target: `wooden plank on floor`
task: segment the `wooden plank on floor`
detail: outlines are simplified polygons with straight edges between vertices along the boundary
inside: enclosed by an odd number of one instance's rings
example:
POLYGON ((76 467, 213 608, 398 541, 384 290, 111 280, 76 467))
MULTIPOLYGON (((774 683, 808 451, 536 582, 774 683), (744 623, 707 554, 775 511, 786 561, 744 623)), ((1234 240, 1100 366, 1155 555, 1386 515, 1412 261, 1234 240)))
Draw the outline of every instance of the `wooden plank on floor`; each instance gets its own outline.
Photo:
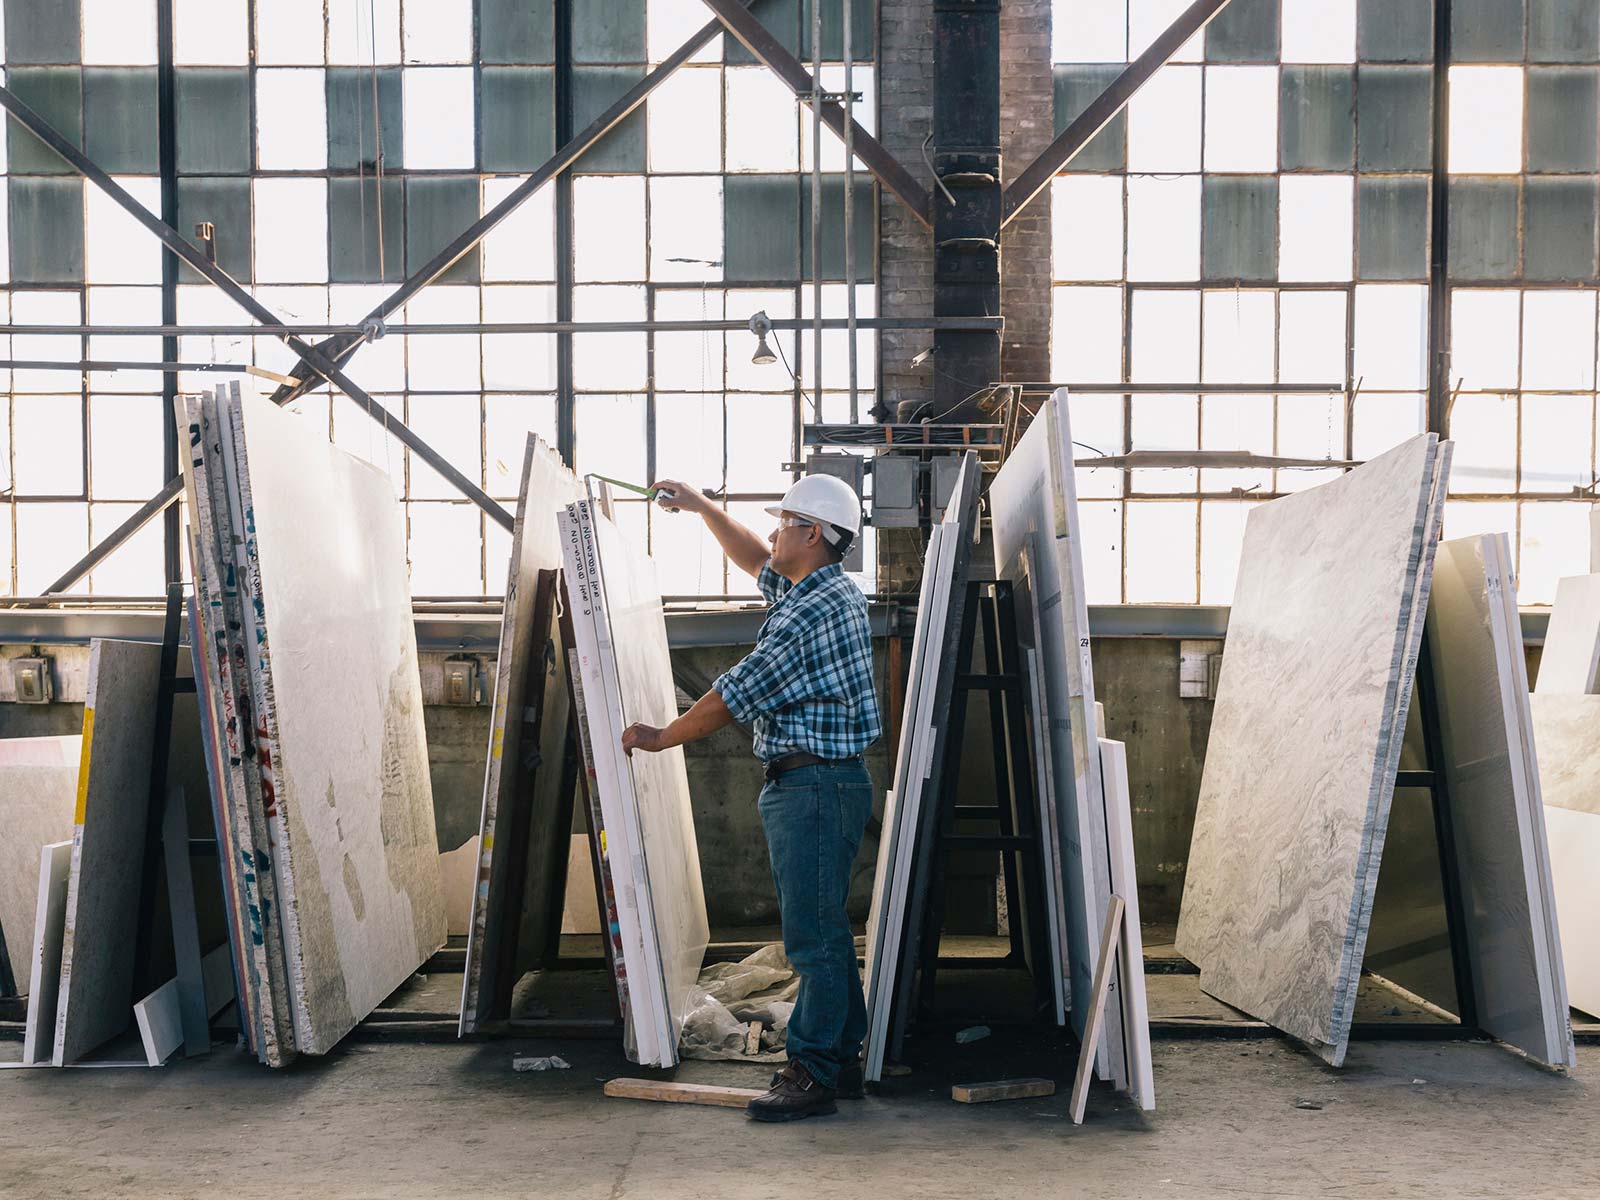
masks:
POLYGON ((1100 956, 1090 995, 1085 1030, 1081 1043, 1079 1063, 1071 1095, 1071 1117, 1074 1124, 1082 1124, 1086 1104, 1092 1064, 1102 1031, 1112 968, 1117 956, 1124 902, 1114 893, 1110 898, 1101 941, 1100 956))
POLYGON ((738 1108, 743 1108, 753 1099, 764 1094, 763 1090, 630 1078, 619 1078, 608 1081, 604 1086, 604 1094, 609 1097, 738 1108))
POLYGON ((1020 1078, 982 1083, 953 1085, 950 1096, 955 1102, 971 1104, 1051 1096, 1056 1092, 1056 1086, 1053 1080, 1041 1078, 1020 1078))

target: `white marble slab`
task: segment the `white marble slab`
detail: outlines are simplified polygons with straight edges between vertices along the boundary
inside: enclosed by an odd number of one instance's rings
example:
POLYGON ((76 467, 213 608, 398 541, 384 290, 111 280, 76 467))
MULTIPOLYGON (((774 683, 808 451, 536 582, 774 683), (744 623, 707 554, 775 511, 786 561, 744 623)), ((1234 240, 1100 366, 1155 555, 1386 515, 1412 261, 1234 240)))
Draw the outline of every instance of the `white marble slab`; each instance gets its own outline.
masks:
POLYGON ((71 866, 72 842, 64 841, 42 847, 40 851, 34 943, 30 963, 28 1001, 25 1017, 24 1044, 22 1063, 26 1065, 48 1065, 51 1059, 57 1007, 66 902, 71 866))
POLYGON ((1301 1039, 1335 1065, 1342 1061, 1382 841, 1421 622, 1412 620, 1435 532, 1437 439, 1424 434, 1327 484, 1260 506, 1248 519, 1192 842, 1177 941, 1178 951, 1202 967, 1202 987, 1219 998, 1301 1039))
POLYGON ((71 839, 81 751, 80 736, 0 739, 0 937, 18 994, 25 994, 29 986, 29 960, 36 928, 40 854, 45 845, 71 839))
POLYGON ((562 564, 556 514, 583 494, 581 484, 552 448, 533 434, 526 443, 512 542, 492 700, 491 725, 480 822, 477 878, 472 893, 460 1023, 462 1034, 473 1032, 489 1012, 501 970, 520 975, 534 963, 536 949, 563 894, 551 885, 567 852, 569 830, 555 828, 556 817, 567 812, 559 794, 568 717, 565 653, 558 637, 534 637, 535 601, 540 571, 557 571, 562 564), (527 776, 516 767, 524 758, 525 712, 539 712, 539 764, 531 783, 531 794, 520 799, 534 813, 526 840, 527 868, 521 911, 508 916, 520 926, 516 962, 499 962, 512 850, 500 827, 500 814, 511 809, 527 776))
POLYGON ((1564 578, 1559 581, 1555 603, 1550 614, 1536 684, 1539 694, 1591 694, 1600 689, 1600 574, 1564 578))
POLYGON ((1575 809, 1547 806, 1544 810, 1557 909, 1559 913, 1562 951, 1570 1005, 1594 1017, 1600 1017, 1600 869, 1600 815, 1575 809))
MULTIPOLYGON (((1045 402, 991 484, 988 494, 997 577, 1026 582, 1035 610, 1035 640, 1041 663, 1049 740, 1048 759, 1053 779, 1067 938, 1067 996, 1089 996, 1095 971, 1105 907, 1112 892, 1089 634, 1070 426, 1064 390, 1045 402)), ((1102 1079, 1114 1075, 1108 1049, 1123 1040, 1120 1009, 1113 1005, 1106 1015, 1104 1043, 1097 1052, 1097 1072, 1102 1079)), ((1075 1032, 1082 1037, 1087 1017, 1082 1005, 1073 1005, 1071 1017, 1075 1032)))
POLYGON ((1535 692, 1532 697, 1532 712, 1542 797, 1545 806, 1600 815, 1600 696, 1550 695, 1535 692))
POLYGON ((95 639, 91 642, 88 695, 85 707, 70 876, 64 917, 60 979, 52 1063, 56 1066, 74 1062, 128 1028, 132 1018, 134 959, 143 870, 160 654, 160 645, 95 639))
POLYGON ((1509 541, 1503 533, 1452 540, 1439 546, 1428 613, 1429 637, 1443 759, 1464 913, 1465 952, 1471 965, 1479 1026, 1487 1032, 1548 1064, 1571 1067, 1574 1057, 1543 831, 1536 762, 1525 743, 1521 711, 1529 706, 1526 673, 1515 607, 1506 601, 1514 592, 1509 541))
POLYGON ((324 1054, 445 942, 446 930, 408 575, 403 514, 387 474, 334 447, 313 423, 249 394, 220 406, 224 451, 231 445, 244 542, 246 618, 253 623, 259 659, 255 681, 263 804, 279 840, 275 864, 294 1001, 296 1046, 303 1053, 324 1054))
POLYGON ((1156 1107, 1138 896, 1138 888, 1125 743, 1102 738, 1098 740, 1104 786, 1103 804, 1108 832, 1113 896, 1122 898, 1125 906, 1118 953, 1114 963, 1107 1004, 1118 1008, 1120 1037, 1108 1047, 1114 1086, 1129 1093, 1141 1109, 1148 1111, 1156 1107))

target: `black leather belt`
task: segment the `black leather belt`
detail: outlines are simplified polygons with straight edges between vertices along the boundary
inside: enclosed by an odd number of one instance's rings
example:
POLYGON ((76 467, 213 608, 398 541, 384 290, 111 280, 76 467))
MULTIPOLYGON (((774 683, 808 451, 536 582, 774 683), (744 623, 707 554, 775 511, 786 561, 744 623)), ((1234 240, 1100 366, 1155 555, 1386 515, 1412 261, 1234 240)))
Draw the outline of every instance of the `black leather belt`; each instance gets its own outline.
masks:
POLYGON ((780 775, 789 771, 812 765, 826 764, 841 760, 830 760, 809 752, 796 752, 771 760, 765 764, 765 777, 769 782, 775 780, 780 775))

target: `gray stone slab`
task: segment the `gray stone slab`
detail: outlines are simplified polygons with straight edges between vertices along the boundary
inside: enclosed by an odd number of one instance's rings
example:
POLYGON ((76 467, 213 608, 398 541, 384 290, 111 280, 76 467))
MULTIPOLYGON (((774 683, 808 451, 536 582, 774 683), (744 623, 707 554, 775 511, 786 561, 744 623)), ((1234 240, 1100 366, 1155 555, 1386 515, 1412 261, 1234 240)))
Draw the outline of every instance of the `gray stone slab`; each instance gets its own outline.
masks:
POLYGON ((67 891, 70 878, 72 842, 64 841, 42 847, 40 853, 34 938, 29 970, 28 1001, 25 1017, 23 1063, 29 1065, 48 1065, 51 1059, 59 990, 61 958, 67 891))
POLYGON ((65 916, 58 1006, 52 1062, 56 1067, 76 1061, 128 1028, 132 1020, 134 959, 143 872, 160 645, 96 639, 92 642, 70 875, 65 916))
POLYGON ((566 861, 570 831, 554 828, 553 819, 561 810, 559 788, 568 717, 565 649, 558 636, 536 640, 532 626, 539 572, 560 570, 562 556, 556 523, 559 512, 582 495, 581 484, 550 446, 531 434, 527 443, 513 535, 493 693, 490 734, 479 833, 479 862, 473 890, 461 1011, 461 1032, 472 1032, 488 1013, 498 970, 511 970, 519 977, 532 961, 524 956, 511 963, 500 962, 498 953, 503 921, 509 917, 523 925, 519 946, 527 947, 549 919, 551 905, 560 906, 563 894, 548 887, 556 870, 555 855, 566 861), (530 826, 523 910, 505 913, 511 845, 501 834, 500 816, 519 796, 537 818, 530 826), (523 766, 527 751, 539 755, 531 778, 523 766), (538 714, 538 727, 525 726, 531 702, 538 714), (524 747, 524 728, 538 734, 538 744, 524 747))
POLYGON ((1335 1065, 1342 1061, 1386 821, 1420 629, 1418 592, 1425 603, 1427 551, 1442 489, 1436 494, 1437 439, 1424 434, 1327 484, 1254 509, 1247 526, 1196 820, 1177 941, 1178 951, 1201 966, 1205 989, 1306 1042, 1335 1065))
POLYGON ((81 751, 81 736, 0 739, 0 883, 0 936, 17 994, 25 994, 29 985, 29 965, 35 934, 41 849, 46 845, 71 839, 81 751))
POLYGON ((274 866, 280 885, 280 913, 294 1001, 296 1047, 303 1053, 324 1054, 446 941, 446 921, 429 777, 402 511, 386 473, 333 447, 314 424, 248 393, 219 407, 225 452, 232 447, 245 564, 244 591, 258 659, 254 665, 262 800, 278 840, 274 866))
POLYGON ((1529 695, 1514 597, 1511 548, 1506 534, 1457 539, 1439 545, 1429 606, 1430 646, 1458 877, 1461 883, 1467 956, 1471 964, 1479 1026, 1542 1062, 1571 1068, 1575 1062, 1555 917, 1536 760, 1530 752, 1529 695))

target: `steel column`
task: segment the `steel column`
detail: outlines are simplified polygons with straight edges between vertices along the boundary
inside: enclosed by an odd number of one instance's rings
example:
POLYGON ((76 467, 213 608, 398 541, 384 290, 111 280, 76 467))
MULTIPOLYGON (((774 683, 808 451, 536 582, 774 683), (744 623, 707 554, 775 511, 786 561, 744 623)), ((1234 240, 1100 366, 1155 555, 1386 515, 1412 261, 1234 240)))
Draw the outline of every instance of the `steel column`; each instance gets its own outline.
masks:
MULTIPOLYGON (((563 172, 557 179, 554 209, 555 229, 556 311, 558 321, 571 323, 573 316, 574 259, 573 254, 574 210, 573 180, 570 173, 563 172)), ((563 144, 570 142, 573 123, 572 0, 556 0, 554 7, 554 112, 556 141, 563 144)), ((576 420, 573 359, 574 347, 572 332, 564 330, 556 337, 556 387, 557 453, 570 468, 576 464, 576 420)))
POLYGON ((1451 0, 1435 0, 1432 82, 1431 226, 1429 256, 1429 366, 1426 429, 1447 437, 1449 418, 1451 359, 1449 310, 1449 184, 1448 161, 1449 123, 1449 71, 1451 55, 1451 0))
POLYGON ((1135 93, 1193 36, 1220 12, 1229 0, 1195 0, 1188 9, 1108 86, 1005 191, 1002 228, 1048 186, 1055 175, 1108 123, 1125 108, 1135 93))
MULTIPOLYGON (((158 82, 158 142, 161 220, 170 226, 176 226, 178 205, 174 44, 174 0, 157 0, 158 82)), ((162 384, 163 477, 171 480, 180 474, 178 430, 176 419, 177 376, 166 372, 162 384)), ((169 585, 182 579, 181 533, 178 510, 170 506, 163 515, 164 579, 169 585)), ((163 325, 177 323, 178 259, 171 253, 161 254, 161 308, 163 325)), ((162 356, 165 361, 176 361, 179 353, 177 336, 165 336, 162 343, 162 356)))
MULTIPOLYGON (((1000 146, 1000 0, 934 0, 934 50, 933 165, 942 195, 933 202, 934 256, 934 312, 936 317, 988 315, 1000 312, 1001 151, 1000 146)), ((1000 375, 1001 339, 998 333, 941 331, 934 336, 934 420, 968 421, 981 419, 971 400, 1000 375)))

